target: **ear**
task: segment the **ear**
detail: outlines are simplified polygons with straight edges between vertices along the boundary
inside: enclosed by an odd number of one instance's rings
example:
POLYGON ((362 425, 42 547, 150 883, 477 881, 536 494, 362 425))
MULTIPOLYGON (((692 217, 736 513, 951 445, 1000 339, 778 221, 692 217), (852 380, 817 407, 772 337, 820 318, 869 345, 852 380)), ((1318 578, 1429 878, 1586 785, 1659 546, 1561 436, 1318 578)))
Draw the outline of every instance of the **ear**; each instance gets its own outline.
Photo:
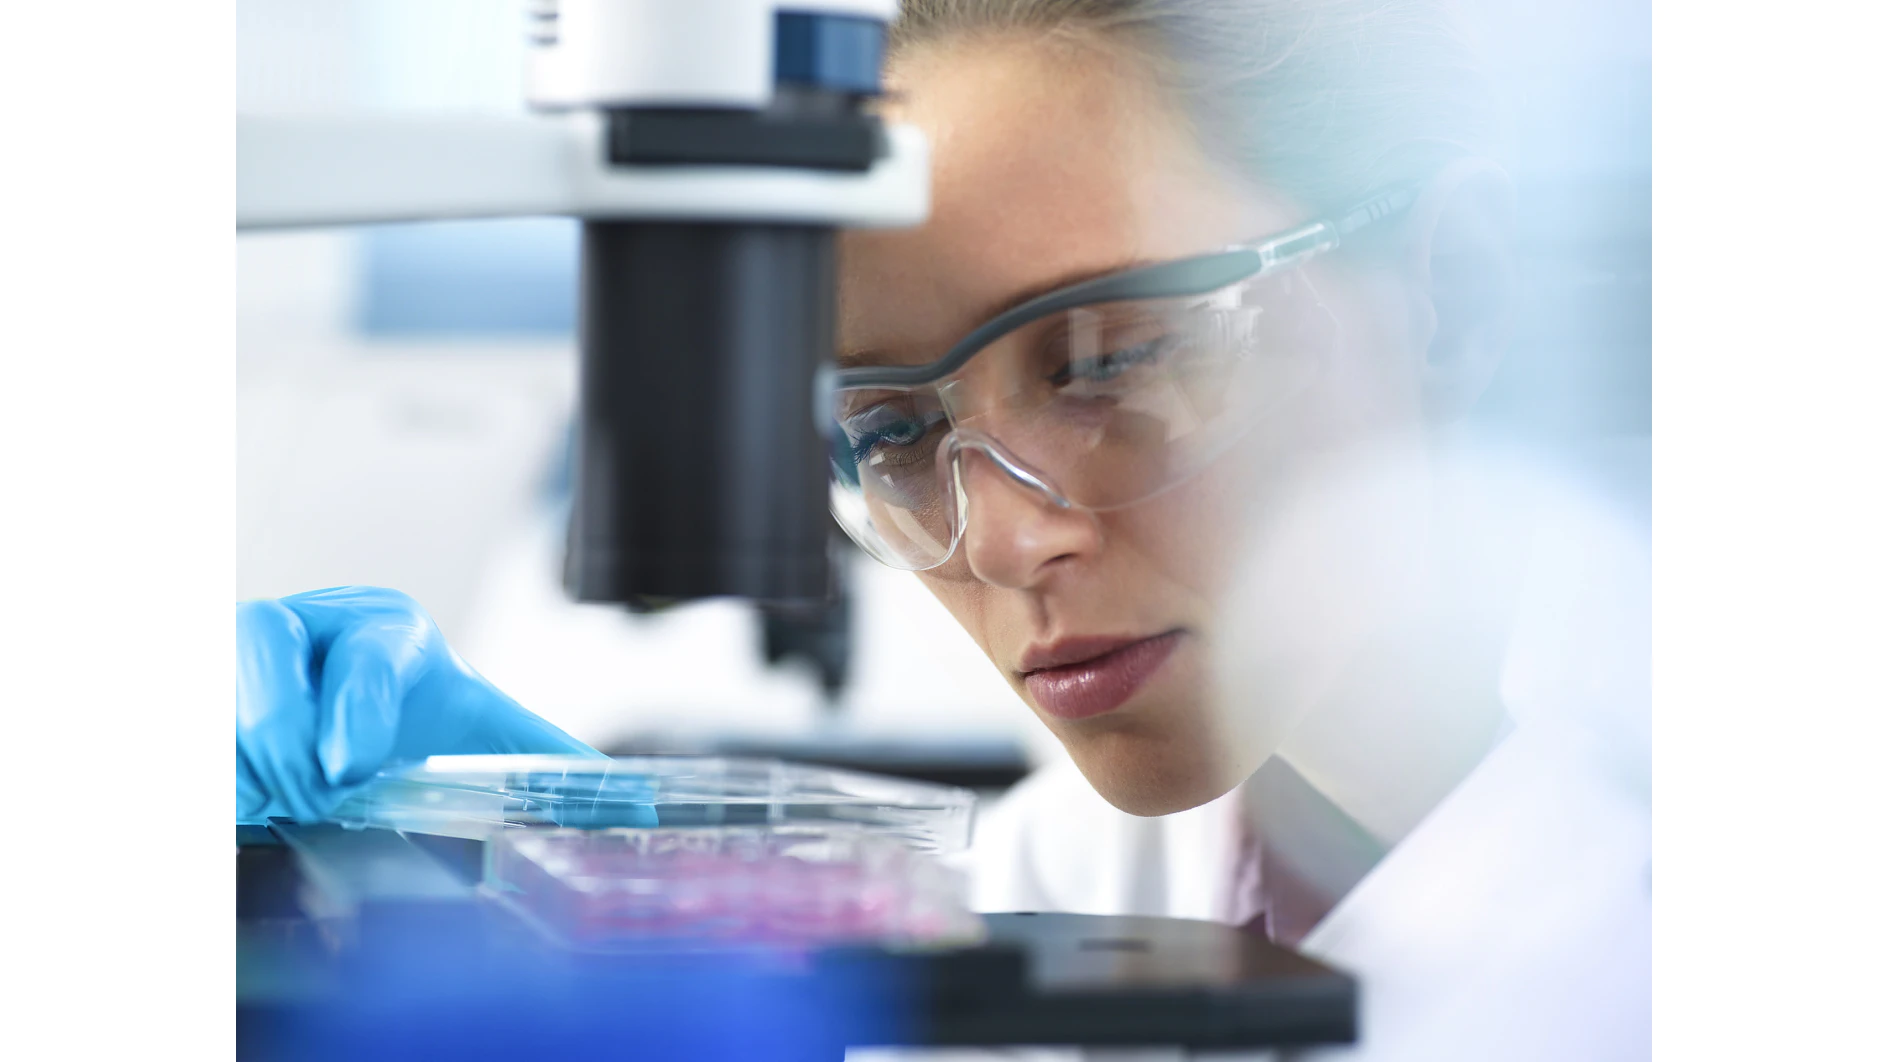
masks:
POLYGON ((1489 159, 1469 158, 1452 163, 1431 180, 1412 208, 1409 268, 1419 320, 1429 327, 1418 328, 1418 341, 1426 340, 1422 369, 1423 411, 1432 423, 1445 423, 1464 415, 1486 390, 1499 366, 1512 333, 1517 306, 1513 187, 1507 173, 1489 159))

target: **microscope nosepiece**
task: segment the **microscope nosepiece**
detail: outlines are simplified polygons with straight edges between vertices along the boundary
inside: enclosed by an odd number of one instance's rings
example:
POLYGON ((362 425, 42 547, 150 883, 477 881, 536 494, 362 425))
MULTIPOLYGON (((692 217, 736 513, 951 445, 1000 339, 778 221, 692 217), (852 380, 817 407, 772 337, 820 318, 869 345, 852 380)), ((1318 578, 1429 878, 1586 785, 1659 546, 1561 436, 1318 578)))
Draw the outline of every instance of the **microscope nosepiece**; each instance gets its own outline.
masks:
POLYGON ((830 589, 824 443, 813 414, 816 372, 832 351, 834 303, 834 228, 819 226, 754 223, 591 220, 584 224, 581 278, 581 371, 578 448, 565 576, 567 590, 578 600, 611 602, 728 596, 780 601, 824 600, 830 589))

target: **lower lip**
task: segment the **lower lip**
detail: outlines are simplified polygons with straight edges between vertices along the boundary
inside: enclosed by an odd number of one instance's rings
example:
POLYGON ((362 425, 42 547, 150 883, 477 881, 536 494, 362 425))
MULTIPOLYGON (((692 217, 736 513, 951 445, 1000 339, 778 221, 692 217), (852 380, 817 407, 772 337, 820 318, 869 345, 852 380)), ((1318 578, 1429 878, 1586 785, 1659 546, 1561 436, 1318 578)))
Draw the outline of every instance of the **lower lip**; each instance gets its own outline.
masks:
POLYGON ((1123 704, 1161 667, 1178 645, 1181 634, 1177 631, 1136 642, 1089 661, 1027 673, 1024 681, 1037 705, 1050 715, 1071 720, 1088 718, 1111 711, 1123 704))

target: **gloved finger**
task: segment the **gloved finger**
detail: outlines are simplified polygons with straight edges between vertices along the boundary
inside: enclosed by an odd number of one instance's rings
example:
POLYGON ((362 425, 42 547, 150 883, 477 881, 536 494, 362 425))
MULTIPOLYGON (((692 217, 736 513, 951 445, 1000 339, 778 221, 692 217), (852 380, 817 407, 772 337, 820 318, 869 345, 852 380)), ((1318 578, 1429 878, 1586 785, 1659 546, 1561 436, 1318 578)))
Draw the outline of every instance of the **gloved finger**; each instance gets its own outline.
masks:
POLYGON ((269 795, 244 754, 239 740, 236 752, 236 820, 240 824, 265 824, 269 814, 269 795))
MULTIPOLYGON (((467 680, 454 686, 454 696, 467 706, 467 715, 478 721, 451 751, 464 754, 492 753, 584 756, 607 760, 607 756, 526 709, 475 673, 457 654, 452 654, 451 666, 467 680)), ((599 785, 609 793, 608 822, 597 822, 590 825, 655 827, 661 824, 654 802, 642 807, 626 802, 646 797, 653 801, 656 789, 652 779, 646 786, 631 776, 613 775, 599 785)), ((580 817, 585 813, 577 808, 573 813, 580 817)))
POLYGON ((392 612, 371 613, 334 637, 323 660, 319 689, 320 725, 318 755, 326 782, 336 786, 353 785, 370 778, 393 753, 399 735, 403 703, 427 666, 427 641, 435 636, 425 615, 392 612))
POLYGON ((480 676, 448 648, 449 666, 441 667, 427 677, 425 694, 441 706, 446 716, 460 722, 450 734, 440 734, 436 747, 412 751, 420 755, 498 753, 583 755, 601 757, 601 753, 528 710, 480 676))
POLYGON ((334 640, 370 617, 386 617, 390 622, 411 623, 423 630, 431 629, 432 619, 412 597, 400 591, 378 587, 351 585, 328 588, 289 595, 279 599, 280 604, 297 615, 304 625, 318 661, 323 659, 334 640))
POLYGON ((497 753, 580 755, 607 759, 604 754, 522 707, 514 707, 512 714, 489 718, 479 740, 485 751, 497 753))
POLYGON ((236 728, 239 755, 248 768, 253 786, 284 814, 311 822, 322 816, 329 796, 315 755, 316 707, 309 671, 310 648, 308 635, 298 616, 274 601, 252 601, 238 605, 236 728))

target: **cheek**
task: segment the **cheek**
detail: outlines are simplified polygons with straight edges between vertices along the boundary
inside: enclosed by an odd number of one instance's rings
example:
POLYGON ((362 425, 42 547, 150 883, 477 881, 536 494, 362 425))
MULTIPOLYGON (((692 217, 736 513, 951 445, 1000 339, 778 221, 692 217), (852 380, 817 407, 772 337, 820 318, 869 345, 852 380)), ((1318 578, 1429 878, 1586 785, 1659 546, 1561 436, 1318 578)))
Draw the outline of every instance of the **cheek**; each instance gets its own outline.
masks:
POLYGON ((1421 423, 1421 376, 1413 359, 1376 336, 1360 333, 1333 351, 1329 373, 1310 396, 1304 412, 1309 419, 1306 441, 1320 449, 1356 442, 1371 436, 1397 433, 1421 423))
POLYGON ((1387 277, 1326 281, 1324 301, 1334 321, 1331 343, 1308 391, 1286 417, 1304 450, 1314 451, 1352 442, 1369 435, 1393 433, 1421 422, 1422 359, 1401 310, 1401 289, 1387 277))
POLYGON ((1241 539, 1241 528, 1251 473, 1235 455, 1227 455, 1186 481, 1142 503, 1103 515, 1108 570, 1127 578, 1129 572, 1143 573, 1133 581, 1144 586, 1150 573, 1154 582, 1180 587, 1203 602, 1214 600, 1241 539))
POLYGON ((945 564, 931 570, 914 573, 919 580, 946 609, 987 655, 991 655, 992 639, 1000 636, 998 617, 992 616, 990 588, 971 573, 961 548, 945 564))
POLYGON ((1323 379, 1253 429, 1238 444, 1187 481, 1143 503, 1104 515, 1108 571, 1153 573, 1159 581, 1187 589, 1210 609, 1222 602, 1254 526, 1278 510, 1283 495, 1311 463, 1402 422, 1419 421, 1418 392, 1408 374, 1395 371, 1396 356, 1377 345, 1377 338, 1358 333, 1354 345, 1333 352, 1323 379))

